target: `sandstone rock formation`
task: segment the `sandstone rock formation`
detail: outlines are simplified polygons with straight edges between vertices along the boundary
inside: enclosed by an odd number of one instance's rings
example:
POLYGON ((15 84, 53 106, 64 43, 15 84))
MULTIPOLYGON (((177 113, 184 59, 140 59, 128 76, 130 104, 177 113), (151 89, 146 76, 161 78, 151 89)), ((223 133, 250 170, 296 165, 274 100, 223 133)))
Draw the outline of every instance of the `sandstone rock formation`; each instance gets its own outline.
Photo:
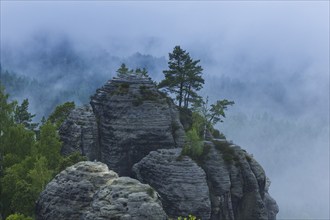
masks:
POLYGON ((80 162, 63 171, 59 174, 47 185, 45 190, 41 194, 36 206, 36 219, 62 220, 107 219, 135 219, 133 220, 147 219, 151 220, 156 219, 167 219, 166 214, 162 208, 161 203, 158 198, 157 193, 148 185, 142 184, 137 180, 126 177, 120 177, 114 172, 108 169, 105 164, 98 162, 80 162))
POLYGON ((139 161, 151 151, 159 149, 164 149, 178 147, 182 147, 184 140, 184 131, 179 119, 179 114, 177 109, 173 102, 163 94, 158 91, 154 83, 148 78, 131 75, 113 79, 109 81, 92 96, 91 103, 92 108, 85 107, 74 110, 64 124, 61 126, 60 133, 61 138, 64 143, 62 153, 70 153, 74 151, 78 151, 84 154, 91 160, 97 160, 106 163, 109 167, 120 175, 130 176, 132 166, 139 161))
POLYGON ((265 187, 266 177, 262 168, 252 157, 239 147, 231 144, 225 141, 217 142, 213 143, 209 142, 205 144, 206 152, 199 162, 199 166, 189 158, 180 156, 180 149, 168 150, 160 150, 152 152, 133 167, 133 171, 141 182, 150 184, 160 195, 165 210, 169 216, 173 217, 186 215, 190 213, 203 219, 274 219, 278 211, 276 203, 269 195, 265 187))
POLYGON ((123 177, 119 178, 112 172, 105 171, 105 165, 98 165, 95 174, 91 174, 79 166, 68 169, 60 174, 50 183, 42 194, 38 203, 38 212, 42 216, 53 216, 50 206, 60 218, 70 215, 84 219, 103 219, 107 216, 118 216, 122 219, 148 219, 151 214, 155 215, 152 219, 163 219, 164 214, 157 198, 158 194, 165 210, 170 217, 186 216, 192 214, 202 219, 210 219, 214 220, 223 219, 233 220, 240 219, 265 219, 274 220, 279 210, 275 200, 268 193, 269 182, 262 167, 246 151, 235 145, 222 139, 215 139, 210 135, 204 143, 204 153, 200 158, 193 160, 187 156, 181 156, 181 150, 184 144, 184 130, 179 118, 178 110, 171 100, 159 91, 151 80, 140 76, 128 75, 110 80, 92 96, 90 104, 74 110, 60 128, 60 135, 63 142, 62 154, 67 154, 77 151, 91 159, 103 162, 121 176, 129 176, 149 185, 155 189, 157 193, 147 186, 141 185, 135 180, 123 177), (69 207, 62 204, 65 199, 69 200, 69 207), (99 177, 106 174, 106 178, 99 177), (140 207, 138 203, 145 204, 140 207))
POLYGON ((83 155, 88 157, 91 161, 99 158, 100 153, 98 147, 98 129, 96 119, 94 114, 90 105, 84 105, 84 106, 77 108, 72 111, 68 117, 60 127, 59 132, 63 145, 61 154, 66 155, 78 151, 83 155))
POLYGON ((210 219, 211 207, 211 203, 209 197, 209 191, 206 179, 206 174, 194 161, 187 156, 180 157, 181 149, 171 149, 167 150, 160 150, 152 152, 133 167, 133 171, 135 172, 137 179, 146 182, 154 188, 160 195, 163 206, 167 214, 172 217, 183 216, 187 216, 190 214, 198 214, 198 217, 202 219, 210 219))

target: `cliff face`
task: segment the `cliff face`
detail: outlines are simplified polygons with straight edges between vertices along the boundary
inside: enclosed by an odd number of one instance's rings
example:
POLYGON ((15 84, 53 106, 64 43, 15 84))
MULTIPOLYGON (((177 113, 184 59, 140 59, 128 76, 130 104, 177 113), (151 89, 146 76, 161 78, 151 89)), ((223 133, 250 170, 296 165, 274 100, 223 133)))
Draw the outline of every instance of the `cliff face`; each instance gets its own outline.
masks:
POLYGON ((171 217, 183 215, 192 214, 202 219, 274 219, 278 210, 276 203, 269 195, 265 187, 266 177, 262 167, 242 149, 227 142, 223 141, 214 143, 210 142, 205 144, 206 152, 197 164, 197 163, 186 156, 180 156, 180 149, 166 150, 160 150, 152 152, 133 167, 136 178, 142 182, 149 184, 160 194, 164 209, 171 217))
MULTIPOLYGON (((121 176, 130 176, 153 187, 158 193, 163 207, 168 216, 172 217, 183 216, 193 214, 202 219, 227 219, 231 220, 242 219, 275 219, 278 212, 278 207, 275 200, 268 194, 269 182, 263 169, 245 150, 225 140, 208 138, 213 141, 205 141, 203 155, 195 161, 187 156, 182 156, 181 151, 184 141, 184 131, 179 119, 179 114, 173 102, 163 94, 157 90, 153 82, 146 78, 135 76, 127 76, 110 80, 91 97, 90 105, 75 109, 60 128, 60 135, 63 142, 62 153, 66 154, 77 151, 86 156, 91 160, 95 159, 105 163, 121 176)), ((98 192, 92 188, 81 188, 81 192, 94 195, 93 200, 89 197, 81 198, 75 194, 62 194, 66 199, 70 198, 82 205, 75 208, 84 210, 84 219, 96 219, 108 212, 100 207, 107 203, 110 190, 106 187, 98 192)), ((39 202, 39 213, 47 212, 43 208, 48 200, 42 198, 55 198, 62 182, 58 182, 57 176, 43 194, 39 202)), ((126 190, 127 184, 118 180, 118 187, 126 190)), ((66 208, 59 205, 59 211, 63 209, 67 215, 66 208)), ((80 180, 84 181, 85 177, 83 175, 80 180)), ((130 179, 128 185, 134 180, 130 179)), ((140 212, 136 206, 136 212, 140 212)))
POLYGON ((72 112, 67 120, 61 127, 60 132, 61 138, 64 144, 62 152, 67 153, 74 151, 78 151, 84 154, 91 160, 96 159, 107 164, 109 167, 120 175, 129 176, 133 165, 147 155, 150 151, 178 147, 182 147, 184 140, 184 131, 179 119, 179 113, 171 100, 157 90, 155 85, 150 79, 136 76, 128 76, 119 78, 108 81, 102 88, 98 89, 95 95, 91 99, 91 107, 83 107, 72 112))
POLYGON ((156 219, 165 220, 167 217, 163 209, 155 191, 148 185, 142 184, 137 180, 126 177, 120 177, 114 172, 108 169, 105 164, 98 162, 81 162, 68 168, 59 174, 47 185, 46 189, 42 192, 36 205, 36 219, 40 220, 44 219, 53 220, 63 219, 64 220, 72 220, 79 219, 83 220, 108 219, 147 219, 151 220, 156 219))
POLYGON ((80 107, 73 110, 65 121, 61 126, 59 130, 59 134, 63 143, 63 146, 61 152, 64 155, 66 155, 77 151, 86 156, 91 160, 99 159, 98 128, 96 119, 93 111, 90 105, 86 105, 81 107, 80 107))
POLYGON ((198 213, 198 217, 205 219, 210 219, 211 208, 211 204, 209 196, 209 189, 207 184, 206 175, 203 169, 194 162, 193 160, 186 156, 180 158, 181 149, 170 149, 168 150, 160 150, 152 152, 138 163, 134 165, 133 170, 137 179, 143 182, 148 182, 160 195, 163 206, 169 216, 173 217, 180 216, 187 216, 190 214, 194 214, 198 213))

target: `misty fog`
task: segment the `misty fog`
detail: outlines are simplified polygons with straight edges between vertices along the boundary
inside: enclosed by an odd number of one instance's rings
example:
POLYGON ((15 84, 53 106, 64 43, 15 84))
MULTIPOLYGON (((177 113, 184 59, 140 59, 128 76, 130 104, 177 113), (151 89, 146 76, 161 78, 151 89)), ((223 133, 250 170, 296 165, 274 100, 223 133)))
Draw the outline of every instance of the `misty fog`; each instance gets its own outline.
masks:
POLYGON ((167 68, 168 53, 177 45, 188 51, 194 60, 200 58, 206 84, 200 94, 205 97, 209 96, 211 102, 224 98, 235 101, 235 105, 228 109, 224 122, 217 125, 226 137, 252 154, 263 167, 267 175, 271 179, 270 194, 278 203, 280 210, 277 219, 329 219, 329 38, 329 1, 323 1, 236 1, 232 2, 220 1, 203 2, 199 1, 160 2, 138 1, 72 1, 66 2, 42 1, 1 1, 1 68, 8 71, 8 75, 1 75, 1 80, 14 77, 18 85, 8 85, 7 91, 13 99, 22 100, 28 97, 31 103, 30 110, 37 115, 37 119, 48 115, 56 105, 73 100, 79 105, 89 102, 89 97, 94 94, 95 90, 115 75, 116 69, 124 62, 131 68, 146 67, 154 80, 159 82, 163 77, 162 71, 167 68))

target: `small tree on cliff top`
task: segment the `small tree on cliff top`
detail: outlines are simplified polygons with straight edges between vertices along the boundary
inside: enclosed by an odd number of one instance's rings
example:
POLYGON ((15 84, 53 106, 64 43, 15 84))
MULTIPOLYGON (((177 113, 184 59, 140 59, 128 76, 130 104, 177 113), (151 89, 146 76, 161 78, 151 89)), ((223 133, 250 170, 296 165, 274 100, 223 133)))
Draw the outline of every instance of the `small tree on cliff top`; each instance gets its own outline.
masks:
POLYGON ((192 103, 199 98, 197 91, 199 91, 204 83, 204 79, 202 77, 202 67, 198 64, 201 60, 194 60, 190 57, 189 53, 184 50, 179 47, 181 46, 176 46, 171 54, 169 52, 169 63, 168 61, 169 70, 163 71, 165 79, 159 83, 159 88, 164 88, 171 93, 175 94, 178 102, 178 107, 188 108, 190 103, 192 103))

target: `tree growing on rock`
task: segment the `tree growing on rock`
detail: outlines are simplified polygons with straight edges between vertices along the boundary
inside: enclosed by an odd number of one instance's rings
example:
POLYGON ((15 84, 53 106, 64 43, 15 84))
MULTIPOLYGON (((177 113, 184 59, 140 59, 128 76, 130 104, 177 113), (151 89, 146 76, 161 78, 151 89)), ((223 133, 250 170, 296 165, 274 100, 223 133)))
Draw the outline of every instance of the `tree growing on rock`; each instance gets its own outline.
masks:
POLYGON ((169 60, 168 65, 169 69, 163 71, 165 79, 158 84, 159 88, 163 88, 169 92, 175 94, 177 99, 179 108, 188 108, 190 104, 199 98, 197 91, 199 91, 204 83, 204 79, 202 77, 202 73, 203 69, 199 64, 200 60, 194 60, 190 57, 189 53, 184 50, 179 46, 176 46, 171 54, 169 52, 169 60))
POLYGON ((196 113, 201 116, 200 118, 202 119, 201 122, 203 129, 202 134, 203 132, 203 138, 205 139, 207 129, 212 129, 214 125, 215 125, 219 122, 223 122, 222 118, 225 118, 225 110, 227 110, 228 106, 232 106, 234 103, 234 101, 230 101, 226 99, 221 100, 217 100, 214 104, 209 105, 208 100, 208 96, 205 100, 205 101, 202 99, 197 102, 195 102, 193 108, 196 113))
POLYGON ((119 69, 118 68, 116 72, 119 77, 124 76, 126 76, 131 74, 135 74, 139 76, 148 77, 149 77, 148 72, 146 68, 137 68, 134 70, 135 69, 130 69, 125 65, 127 64, 122 63, 119 69))

